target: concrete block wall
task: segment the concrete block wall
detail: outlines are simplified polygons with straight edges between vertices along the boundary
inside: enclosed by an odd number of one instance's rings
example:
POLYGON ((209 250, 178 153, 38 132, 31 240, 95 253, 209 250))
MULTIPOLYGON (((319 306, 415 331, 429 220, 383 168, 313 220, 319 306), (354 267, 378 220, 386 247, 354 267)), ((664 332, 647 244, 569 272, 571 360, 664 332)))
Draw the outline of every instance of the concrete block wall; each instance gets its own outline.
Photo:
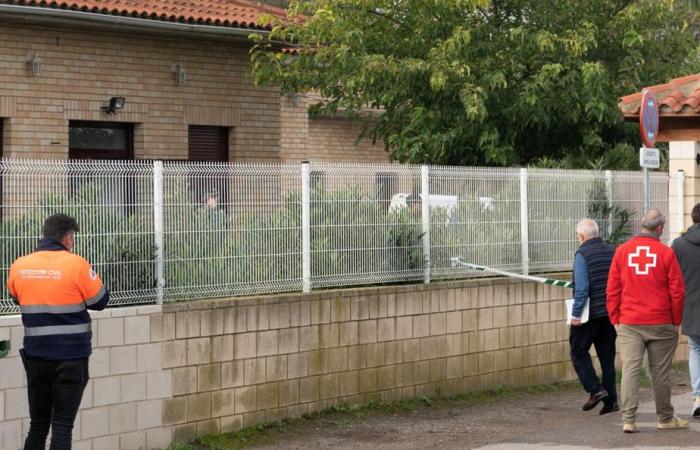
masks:
MULTIPOLYGON (((93 314, 93 354, 90 361, 90 379, 74 430, 75 450, 133 450, 166 447, 171 441, 188 441, 205 434, 234 431, 240 428, 320 410, 337 403, 361 403, 378 399, 388 401, 419 396, 481 390, 501 385, 514 386, 561 381, 575 378, 568 354, 568 330, 564 322, 563 298, 570 293, 563 289, 519 281, 499 279, 328 291, 309 294, 293 294, 111 309, 93 314)), ((19 317, 0 317, 0 339, 11 339, 13 350, 8 358, 0 359, 0 445, 7 450, 20 449, 28 426, 24 372, 18 354, 23 331, 19 317)), ((687 358, 687 343, 680 343, 677 358, 687 358)))
MULTIPOLYGON (((152 318, 161 312, 162 308, 156 305, 113 309, 91 313, 93 320, 93 351, 89 366, 90 380, 86 388, 74 429, 74 450, 140 449, 166 447, 171 443, 172 428, 163 424, 162 405, 164 400, 172 397, 172 371, 162 366, 163 343, 151 340, 152 318)), ((8 357, 0 360, 0 448, 7 450, 21 449, 29 426, 26 392, 26 379, 18 350, 22 347, 23 329, 19 316, 0 317, 0 339, 11 339, 12 349, 8 357)))

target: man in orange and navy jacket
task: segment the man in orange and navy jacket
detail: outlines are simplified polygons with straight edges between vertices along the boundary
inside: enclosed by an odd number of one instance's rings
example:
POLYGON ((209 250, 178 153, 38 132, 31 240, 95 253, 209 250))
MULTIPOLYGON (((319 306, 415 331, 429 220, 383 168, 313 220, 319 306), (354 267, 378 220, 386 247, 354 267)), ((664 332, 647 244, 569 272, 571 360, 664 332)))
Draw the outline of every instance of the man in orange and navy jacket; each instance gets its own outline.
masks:
POLYGON ((684 279, 673 250, 659 241, 666 220, 658 209, 650 209, 642 220, 642 232, 616 249, 608 276, 607 293, 607 307, 611 323, 617 327, 617 341, 622 363, 621 397, 624 433, 633 433, 637 431, 635 420, 638 404, 639 376, 645 351, 647 352, 656 405, 659 429, 684 429, 689 427, 688 421, 676 417, 671 400, 670 370, 678 341, 678 327, 681 323, 685 290, 684 279))
POLYGON ((80 230, 75 218, 62 214, 56 214, 46 219, 43 228, 43 238, 35 252, 16 260, 11 266, 7 283, 10 295, 21 308, 25 337, 21 354, 27 377, 30 420, 29 432, 25 442, 24 450, 44 450, 49 428, 53 429, 50 450, 63 450, 71 448, 73 424, 88 380, 88 359, 91 352, 91 319, 87 309, 102 310, 108 303, 109 295, 99 277, 84 258, 73 253, 75 233, 80 230))

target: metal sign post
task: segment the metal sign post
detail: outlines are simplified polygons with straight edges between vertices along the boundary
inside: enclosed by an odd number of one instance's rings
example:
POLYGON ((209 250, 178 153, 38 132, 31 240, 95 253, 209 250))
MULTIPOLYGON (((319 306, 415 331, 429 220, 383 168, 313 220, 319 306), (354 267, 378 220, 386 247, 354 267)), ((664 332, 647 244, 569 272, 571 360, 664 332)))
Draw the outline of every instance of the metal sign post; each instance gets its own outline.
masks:
POLYGON ((658 149, 642 147, 640 150, 640 165, 643 171, 643 210, 645 214, 649 209, 649 169, 655 169, 660 167, 660 154, 658 149))
POLYGON ((643 210, 645 214, 650 209, 649 200, 649 168, 659 168, 660 162, 659 151, 654 147, 658 135, 659 125, 658 104, 653 93, 649 89, 643 90, 640 106, 640 134, 643 142, 643 146, 640 150, 640 165, 643 170, 643 210))
POLYGON ((647 167, 643 167, 643 211, 645 215, 649 210, 649 170, 647 167))

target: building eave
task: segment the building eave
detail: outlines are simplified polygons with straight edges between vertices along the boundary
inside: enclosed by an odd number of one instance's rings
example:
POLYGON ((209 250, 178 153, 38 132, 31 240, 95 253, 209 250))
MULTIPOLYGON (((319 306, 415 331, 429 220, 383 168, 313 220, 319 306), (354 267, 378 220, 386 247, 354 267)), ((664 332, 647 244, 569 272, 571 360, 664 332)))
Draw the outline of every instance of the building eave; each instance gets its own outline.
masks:
POLYGON ((69 26, 99 26, 100 30, 109 31, 131 31, 152 32, 215 38, 231 38, 242 41, 248 41, 251 34, 267 35, 269 31, 260 29, 193 24, 149 19, 71 10, 28 6, 0 4, 0 20, 9 20, 17 22, 39 23, 69 26))

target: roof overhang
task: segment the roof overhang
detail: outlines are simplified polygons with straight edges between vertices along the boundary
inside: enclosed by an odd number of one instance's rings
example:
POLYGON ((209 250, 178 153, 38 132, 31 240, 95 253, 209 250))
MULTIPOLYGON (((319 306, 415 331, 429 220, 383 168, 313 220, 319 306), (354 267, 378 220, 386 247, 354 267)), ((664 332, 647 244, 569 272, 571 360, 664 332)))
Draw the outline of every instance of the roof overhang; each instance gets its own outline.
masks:
POLYGON ((267 35, 269 31, 257 29, 194 24, 165 21, 134 17, 119 16, 81 11, 29 6, 0 4, 0 21, 10 21, 18 23, 40 23, 69 26, 88 27, 97 27, 104 31, 117 31, 150 32, 183 35, 194 37, 222 38, 243 41, 248 41, 251 34, 267 35))
MULTIPOLYGON (((648 87, 655 95, 659 106, 659 131, 657 140, 661 142, 676 141, 700 141, 700 74, 673 79, 667 83, 648 87)), ((624 121, 638 123, 639 118, 642 93, 640 92, 618 98, 618 106, 624 121)))

